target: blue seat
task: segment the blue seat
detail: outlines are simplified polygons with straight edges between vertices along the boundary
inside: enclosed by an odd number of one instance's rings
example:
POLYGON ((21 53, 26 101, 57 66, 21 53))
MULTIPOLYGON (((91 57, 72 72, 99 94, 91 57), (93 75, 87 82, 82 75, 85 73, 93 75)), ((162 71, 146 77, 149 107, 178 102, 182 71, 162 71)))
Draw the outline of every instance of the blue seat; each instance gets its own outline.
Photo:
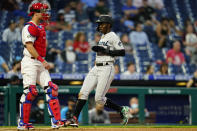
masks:
POLYGON ((88 73, 89 69, 88 68, 88 64, 84 64, 79 62, 76 62, 76 73, 88 73))
POLYGON ((60 70, 59 68, 60 73, 72 73, 73 71, 73 64, 63 63, 60 68, 60 70))
POLYGON ((183 75, 184 73, 181 66, 180 65, 176 65, 170 64, 169 67, 171 69, 171 73, 177 75, 183 75))
POLYGON ((88 59, 88 53, 76 53, 77 61, 87 61, 88 59))
POLYGON ((123 58, 125 63, 131 62, 135 63, 135 60, 132 54, 128 54, 126 53, 124 57, 125 58, 123 58))
POLYGON ((197 70, 197 66, 194 64, 185 64, 184 66, 186 70, 186 73, 190 75, 191 75, 197 70))
POLYGON ((155 64, 154 69, 155 67, 155 72, 158 72, 160 69, 161 65, 159 64, 155 64))

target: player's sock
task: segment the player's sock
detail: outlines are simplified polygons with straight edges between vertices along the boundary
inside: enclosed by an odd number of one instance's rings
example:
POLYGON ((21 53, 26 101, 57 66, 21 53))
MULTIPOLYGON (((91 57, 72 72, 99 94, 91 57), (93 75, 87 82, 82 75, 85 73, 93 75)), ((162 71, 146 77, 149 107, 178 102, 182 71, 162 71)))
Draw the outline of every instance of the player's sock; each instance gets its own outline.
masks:
POLYGON ((75 110, 74 114, 75 118, 76 116, 78 120, 78 118, 80 113, 83 107, 86 103, 87 100, 79 99, 78 99, 75 110))
POLYGON ((121 112, 122 108, 122 107, 116 104, 109 99, 107 97, 107 100, 104 106, 108 108, 112 109, 118 112, 121 112))

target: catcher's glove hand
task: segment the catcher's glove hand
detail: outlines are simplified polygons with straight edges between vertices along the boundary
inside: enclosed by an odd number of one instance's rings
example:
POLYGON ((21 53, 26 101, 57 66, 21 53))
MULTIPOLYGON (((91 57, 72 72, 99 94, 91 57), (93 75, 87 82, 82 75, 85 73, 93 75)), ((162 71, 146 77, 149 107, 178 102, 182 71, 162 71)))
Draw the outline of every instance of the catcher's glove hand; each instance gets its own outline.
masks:
POLYGON ((92 50, 96 52, 100 52, 105 53, 106 51, 106 49, 104 47, 100 46, 94 46, 93 45, 92 50))

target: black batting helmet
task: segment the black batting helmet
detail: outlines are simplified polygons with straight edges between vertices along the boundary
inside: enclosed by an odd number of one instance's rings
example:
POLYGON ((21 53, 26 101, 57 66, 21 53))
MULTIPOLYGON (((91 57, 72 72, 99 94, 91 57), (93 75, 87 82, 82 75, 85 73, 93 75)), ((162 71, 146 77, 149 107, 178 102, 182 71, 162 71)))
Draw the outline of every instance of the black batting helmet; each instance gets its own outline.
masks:
POLYGON ((113 21, 111 16, 107 15, 100 15, 98 19, 97 21, 96 19, 96 23, 98 23, 97 30, 98 32, 99 30, 99 24, 102 23, 109 23, 111 26, 112 28, 112 25, 113 21))
POLYGON ((97 21, 95 22, 98 23, 108 23, 112 25, 112 21, 113 23, 112 18, 112 17, 108 15, 100 15, 97 21))

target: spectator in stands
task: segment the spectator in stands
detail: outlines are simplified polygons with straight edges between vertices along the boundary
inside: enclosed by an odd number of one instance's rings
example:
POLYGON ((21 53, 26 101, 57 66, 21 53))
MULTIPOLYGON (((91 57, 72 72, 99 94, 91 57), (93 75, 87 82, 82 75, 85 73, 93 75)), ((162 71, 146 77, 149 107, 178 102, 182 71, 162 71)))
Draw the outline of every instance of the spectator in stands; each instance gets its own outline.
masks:
POLYGON ((76 55, 73 48, 73 41, 71 40, 67 40, 65 43, 65 48, 61 53, 61 57, 64 62, 69 63, 74 63, 76 60, 76 55))
MULTIPOLYGON (((54 63, 56 59, 57 54, 60 54, 61 52, 61 50, 53 48, 50 48, 48 45, 47 47, 46 56, 46 60, 49 62, 54 63)), ((47 43, 48 43, 48 42, 47 41, 47 43)))
POLYGON ((161 10, 165 7, 164 6, 163 0, 148 0, 148 4, 155 9, 160 10, 161 10))
POLYGON ((136 23, 136 24, 135 28, 136 26, 136 31, 132 31, 129 35, 129 39, 130 39, 132 45, 139 45, 148 44, 149 42, 147 34, 142 30, 142 24, 140 23, 136 23))
POLYGON ((148 22, 146 21, 151 21, 153 17, 153 13, 154 15, 155 13, 154 7, 153 9, 150 5, 149 7, 148 0, 142 0, 142 6, 137 10, 139 10, 138 17, 138 21, 142 22, 143 23, 148 22))
POLYGON ((38 98, 38 101, 35 108, 34 107, 31 113, 30 121, 33 123, 39 124, 43 124, 44 122, 44 118, 43 120, 44 116, 44 107, 45 109, 44 99, 42 98, 38 98))
POLYGON ((123 34, 121 37, 121 42, 122 42, 125 49, 125 52, 129 54, 132 54, 133 50, 128 36, 127 34, 123 34))
POLYGON ((16 26, 16 30, 18 30, 21 34, 22 32, 22 30, 24 26, 25 22, 25 18, 23 17, 19 17, 19 19, 16 26))
POLYGON ((185 28, 184 28, 186 31, 186 27, 189 25, 192 25, 193 23, 191 19, 189 18, 187 18, 184 22, 184 26, 185 28))
POLYGON ((88 42, 87 42, 85 34, 82 32, 78 32, 75 37, 73 46, 75 51, 77 52, 86 53, 90 51, 90 47, 88 42))
POLYGON ((184 63, 185 63, 185 59, 183 53, 181 51, 181 45, 179 41, 175 41, 173 44, 173 48, 169 50, 168 51, 166 55, 166 59, 167 63, 170 63, 176 65, 180 65, 184 63))
POLYGON ((128 32, 133 31, 135 29, 134 25, 134 21, 130 19, 131 18, 127 15, 124 15, 122 19, 121 20, 121 21, 126 28, 128 32))
POLYGON ((170 32, 170 36, 168 37, 171 37, 171 40, 176 40, 176 37, 179 37, 183 35, 182 32, 179 27, 175 25, 175 22, 173 18, 170 18, 169 20, 170 32))
POLYGON ((155 71, 154 70, 154 66, 150 65, 148 65, 146 71, 146 73, 144 74, 149 75, 153 75, 155 71))
POLYGON ((197 70, 196 70, 193 75, 193 76, 187 83, 186 87, 189 88, 193 86, 193 87, 197 87, 197 70))
POLYGON ((48 30, 55 31, 59 31, 63 30, 70 31, 72 29, 72 25, 65 21, 64 16, 64 14, 62 13, 58 13, 56 22, 50 22, 50 25, 48 26, 47 27, 48 30))
MULTIPOLYGON (((63 107, 61 110, 61 120, 65 120, 68 119, 73 118, 75 108, 77 100, 75 97, 71 96, 71 98, 70 96, 67 102, 67 106, 63 107)), ((78 122, 82 121, 81 120, 81 113, 79 116, 78 122)))
POLYGON ((1 2, 0 9, 2 10, 13 11, 19 8, 18 4, 17 4, 16 0, 4 0, 2 1, 1 2))
POLYGON ((95 33, 94 35, 94 39, 91 43, 90 41, 91 46, 94 46, 98 44, 100 40, 101 36, 99 33, 95 33))
POLYGON ((69 4, 65 4, 67 5, 63 8, 65 9, 61 9, 58 11, 58 15, 60 13, 64 14, 65 23, 66 22, 67 22, 72 25, 76 20, 76 18, 75 11, 73 10, 71 10, 70 3, 69 4))
POLYGON ((159 70, 156 74, 161 75, 168 75, 168 64, 164 62, 165 63, 162 63, 159 70))
POLYGON ((138 8, 142 7, 143 5, 143 0, 133 0, 133 6, 137 7, 138 8))
POLYGON ((88 16, 84 8, 82 3, 80 2, 78 2, 76 10, 76 21, 80 23, 79 24, 83 25, 87 25, 89 21, 88 16))
POLYGON ((21 61, 14 61, 12 65, 12 70, 9 71, 8 74, 13 75, 18 75, 20 73, 21 67, 21 61))
POLYGON ((78 1, 79 3, 80 1, 81 0, 73 1, 75 0, 71 0, 69 4, 71 8, 72 11, 76 11, 78 1))
POLYGON ((137 19, 136 17, 138 13, 138 11, 137 7, 134 6, 132 2, 134 1, 131 0, 127 0, 126 3, 127 4, 122 7, 122 11, 123 11, 125 16, 129 16, 129 20, 130 19, 134 21, 138 20, 137 19))
POLYGON ((110 121, 108 112, 104 110, 104 105, 99 104, 97 103, 95 108, 94 108, 90 110, 89 109, 88 115, 89 113, 89 124, 93 124, 100 123, 108 124, 112 123, 110 121))
POLYGON ((96 6, 95 9, 95 16, 98 17, 102 14, 109 14, 109 10, 105 3, 105 0, 99 0, 99 1, 96 6))
POLYGON ((143 5, 143 1, 147 1, 149 6, 153 7, 152 8, 160 10, 163 9, 164 5, 163 0, 133 0, 133 5, 137 7, 138 8, 142 7, 143 5))
POLYGON ((136 97, 132 97, 129 102, 130 106, 130 113, 133 115, 137 115, 139 113, 139 109, 138 98, 136 97))
POLYGON ((16 25, 15 21, 11 20, 9 24, 9 27, 7 28, 3 31, 2 40, 7 43, 10 44, 13 42, 20 41, 21 41, 20 33, 17 29, 16 31, 16 25))
MULTIPOLYGON (((129 102, 130 106, 130 109, 131 117, 137 117, 139 112, 139 105, 138 98, 136 97, 132 97, 129 102)), ((144 112, 145 110, 145 116, 148 117, 149 115, 149 113, 147 109, 145 107, 144 112)))
POLYGON ((184 42, 183 42, 186 47, 185 51, 187 55, 191 57, 191 63, 194 63, 194 65, 197 61, 197 36, 195 32, 194 34, 194 30, 192 25, 187 25, 186 30, 186 32, 184 42))
POLYGON ((91 8, 95 8, 99 0, 81 0, 82 4, 83 3, 88 7, 86 8, 90 8, 91 6, 91 8))
POLYGON ((123 75, 137 75, 139 73, 136 72, 135 65, 133 62, 131 62, 127 64, 127 71, 124 72, 123 75))
POLYGON ((7 85, 20 85, 20 80, 18 76, 16 75, 12 75, 9 81, 9 84, 7 85))
POLYGON ((94 11, 96 6, 98 2, 98 0, 81 0, 82 3, 85 4, 86 7, 85 7, 89 18, 91 22, 96 22, 93 20, 95 20, 94 16, 95 18, 94 11))
POLYGON ((49 47, 48 45, 48 41, 45 43, 47 44, 46 55, 45 59, 47 60, 50 66, 50 70, 49 68, 50 72, 54 72, 55 70, 54 71, 55 67, 54 63, 55 61, 58 53, 59 55, 61 52, 61 50, 49 47))
POLYGON ((161 23, 156 26, 156 32, 158 39, 158 46, 161 48, 166 46, 166 44, 168 37, 170 33, 170 28, 169 23, 167 18, 162 18, 161 23))
POLYGON ((119 66, 120 65, 116 64, 114 66, 115 71, 115 75, 120 74, 120 71, 119 66))
POLYGON ((5 73, 9 71, 8 65, 6 63, 2 56, 0 56, 0 73, 5 73))

